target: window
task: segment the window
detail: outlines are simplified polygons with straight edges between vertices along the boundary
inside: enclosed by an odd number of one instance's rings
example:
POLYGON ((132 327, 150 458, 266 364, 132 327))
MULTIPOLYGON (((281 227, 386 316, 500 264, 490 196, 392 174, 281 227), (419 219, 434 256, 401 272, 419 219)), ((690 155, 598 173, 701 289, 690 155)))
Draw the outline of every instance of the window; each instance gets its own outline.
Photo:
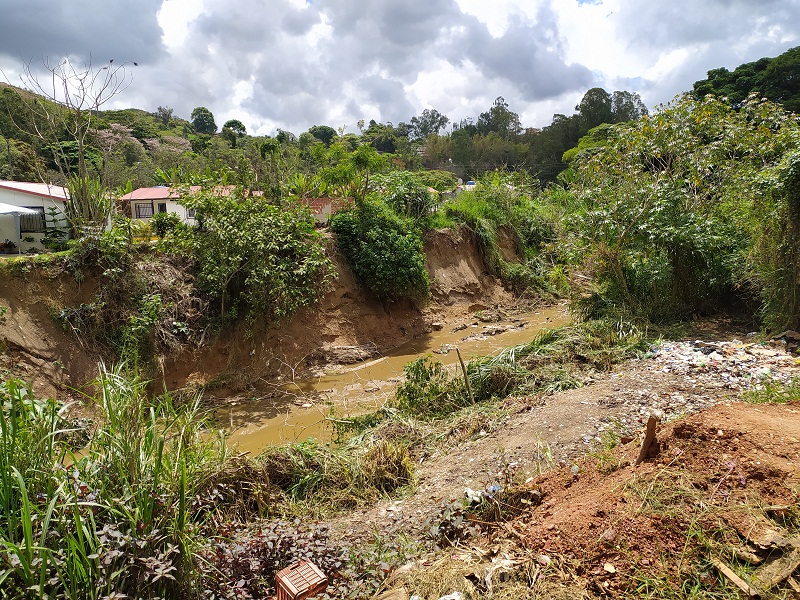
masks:
POLYGON ((166 203, 158 203, 158 213, 166 213, 167 211, 167 207, 166 203))
POLYGON ((187 219, 195 219, 195 209, 193 208, 187 208, 186 211, 186 215, 187 219))
POLYGON ((147 218, 151 218, 153 215, 153 208, 152 204, 136 204, 136 218, 142 219, 147 218))
POLYGON ((37 211, 35 214, 20 214, 20 232, 29 233, 37 233, 44 232, 46 228, 45 212, 43 207, 25 207, 37 211))

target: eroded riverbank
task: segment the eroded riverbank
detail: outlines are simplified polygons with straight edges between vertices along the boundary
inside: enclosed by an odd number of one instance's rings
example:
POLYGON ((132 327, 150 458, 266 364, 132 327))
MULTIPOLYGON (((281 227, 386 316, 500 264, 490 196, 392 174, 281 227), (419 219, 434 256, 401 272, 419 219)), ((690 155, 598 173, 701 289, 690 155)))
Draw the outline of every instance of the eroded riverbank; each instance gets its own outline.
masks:
POLYGON ((266 446, 311 438, 329 440, 332 433, 330 417, 344 418, 375 410, 386 402, 403 374, 403 366, 421 356, 432 354, 445 365, 455 365, 457 361, 456 346, 460 350, 464 359, 492 354, 508 347, 528 342, 542 329, 559 326, 569 321, 565 306, 554 306, 522 313, 488 323, 470 316, 440 324, 440 330, 421 335, 379 358, 344 367, 336 367, 317 377, 293 379, 287 375, 273 384, 263 383, 249 392, 220 400, 215 413, 218 423, 230 431, 229 443, 244 452, 256 453, 266 446))

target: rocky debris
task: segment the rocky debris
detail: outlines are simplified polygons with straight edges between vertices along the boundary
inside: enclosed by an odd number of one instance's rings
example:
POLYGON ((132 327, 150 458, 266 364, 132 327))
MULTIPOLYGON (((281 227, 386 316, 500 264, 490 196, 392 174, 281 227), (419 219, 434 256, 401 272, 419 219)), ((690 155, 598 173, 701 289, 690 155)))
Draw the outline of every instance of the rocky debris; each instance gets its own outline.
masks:
POLYGON ((312 359, 331 364, 339 364, 344 365, 353 364, 381 356, 381 355, 375 342, 356 346, 333 346, 320 348, 311 355, 312 359))
POLYGON ((511 331, 515 331, 526 327, 528 323, 527 321, 519 321, 511 325, 489 325, 483 327, 480 333, 472 334, 461 339, 461 341, 481 341, 486 339, 489 337, 501 334, 511 331))
POLYGON ((508 313, 501 308, 495 308, 491 309, 487 309, 476 312, 475 317, 480 321, 486 323, 492 323, 500 321, 504 321, 509 319, 508 313))

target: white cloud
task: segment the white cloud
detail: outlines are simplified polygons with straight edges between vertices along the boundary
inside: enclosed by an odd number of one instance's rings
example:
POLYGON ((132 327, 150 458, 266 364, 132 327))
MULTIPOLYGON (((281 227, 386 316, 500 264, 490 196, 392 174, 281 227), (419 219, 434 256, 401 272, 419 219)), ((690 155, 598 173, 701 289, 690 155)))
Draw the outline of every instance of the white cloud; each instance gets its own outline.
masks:
POLYGON ((573 0, 313 0, 120 0, 110 3, 99 0, 76 0, 56 7, 48 0, 29 0, 23 12, 14 0, 0 0, 0 67, 13 80, 22 60, 67 54, 138 61, 133 84, 114 104, 153 110, 161 104, 174 107, 176 115, 187 117, 196 105, 210 108, 220 123, 233 117, 242 120, 251 133, 273 133, 278 127, 298 133, 317 123, 355 130, 358 119, 399 122, 408 120, 426 108, 435 108, 455 121, 487 111, 495 97, 502 95, 527 127, 548 125, 553 113, 571 114, 586 89, 595 86, 639 92, 648 106, 667 101, 717 66, 731 67, 766 56, 775 56, 799 43, 796 23, 800 22, 800 0, 707 0, 607 0, 588 2, 573 0))

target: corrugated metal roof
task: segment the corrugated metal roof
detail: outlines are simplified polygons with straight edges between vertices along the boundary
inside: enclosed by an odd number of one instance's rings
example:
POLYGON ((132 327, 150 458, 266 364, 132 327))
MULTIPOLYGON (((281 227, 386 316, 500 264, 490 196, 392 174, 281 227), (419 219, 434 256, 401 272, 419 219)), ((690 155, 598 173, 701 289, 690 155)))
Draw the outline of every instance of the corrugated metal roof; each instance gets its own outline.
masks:
POLYGON ((64 187, 41 183, 31 182, 5 181, 0 181, 0 189, 6 189, 14 191, 62 201, 66 201, 68 197, 67 191, 64 187))

